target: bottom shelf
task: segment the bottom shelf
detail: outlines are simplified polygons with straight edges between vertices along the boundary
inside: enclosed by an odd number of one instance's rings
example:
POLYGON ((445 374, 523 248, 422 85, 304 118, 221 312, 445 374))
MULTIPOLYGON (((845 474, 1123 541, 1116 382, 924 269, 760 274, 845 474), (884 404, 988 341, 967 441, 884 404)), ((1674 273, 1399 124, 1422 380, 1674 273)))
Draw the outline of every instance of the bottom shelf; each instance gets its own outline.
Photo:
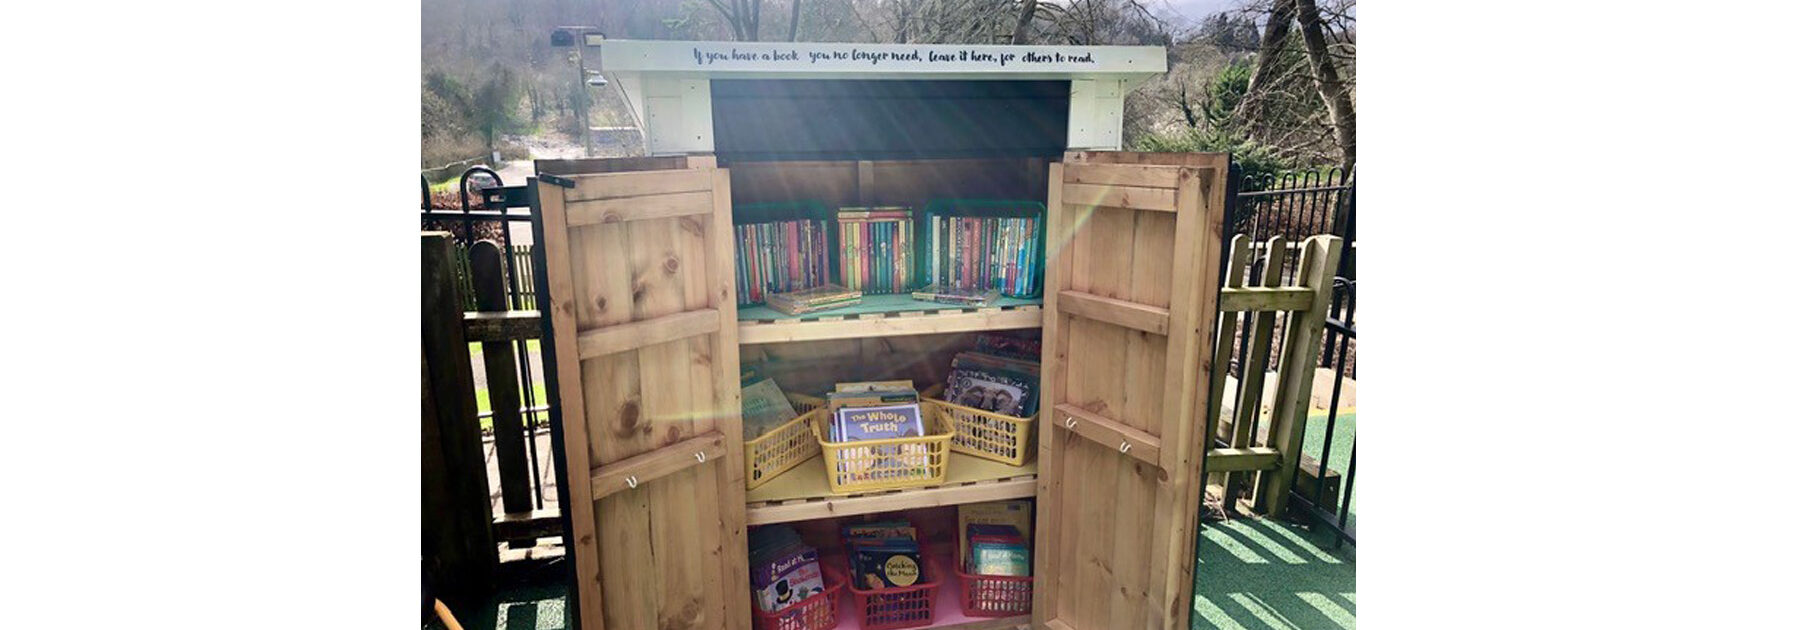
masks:
MULTIPOLYGON (((953 572, 944 576, 944 581, 937 591, 934 608, 936 612, 934 624, 917 628, 971 630, 1009 630, 1030 624, 1030 614, 1011 617, 970 617, 962 614, 957 577, 953 572)), ((854 598, 846 587, 841 593, 839 622, 835 630, 863 630, 860 618, 852 608, 854 598)), ((943 567, 953 566, 952 554, 939 554, 938 559, 943 567)), ((839 557, 830 560, 842 562, 839 557)))

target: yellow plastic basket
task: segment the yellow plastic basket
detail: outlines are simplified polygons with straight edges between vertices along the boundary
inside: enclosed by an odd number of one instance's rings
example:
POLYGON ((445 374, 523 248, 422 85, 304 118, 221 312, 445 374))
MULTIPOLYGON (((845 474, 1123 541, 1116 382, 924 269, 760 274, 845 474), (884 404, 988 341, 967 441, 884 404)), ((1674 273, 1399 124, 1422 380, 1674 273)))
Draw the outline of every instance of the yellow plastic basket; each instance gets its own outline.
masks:
POLYGON ((929 388, 924 395, 929 401, 938 405, 951 420, 956 433, 950 443, 951 450, 1020 467, 1031 459, 1035 446, 1035 421, 1037 416, 1021 418, 942 401, 943 384, 929 388))
POLYGON ((817 415, 812 412, 823 407, 825 400, 803 394, 785 393, 800 416, 767 433, 745 443, 746 489, 754 489, 818 454, 820 449, 811 429, 812 418, 817 415))
POLYGON ((894 489, 940 485, 947 477, 948 445, 956 433, 947 416, 933 401, 921 401, 921 411, 926 422, 927 436, 835 443, 825 440, 827 420, 824 409, 808 415, 815 418, 812 429, 824 456, 825 470, 830 491, 836 494, 855 494, 894 489))

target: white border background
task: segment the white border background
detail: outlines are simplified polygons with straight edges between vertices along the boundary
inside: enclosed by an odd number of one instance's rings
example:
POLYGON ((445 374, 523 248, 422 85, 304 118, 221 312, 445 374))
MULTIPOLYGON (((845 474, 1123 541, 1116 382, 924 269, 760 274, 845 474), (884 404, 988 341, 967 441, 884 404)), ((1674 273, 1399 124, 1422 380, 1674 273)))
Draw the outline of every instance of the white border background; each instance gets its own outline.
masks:
MULTIPOLYGON (((1793 252, 1800 207, 1793 199, 1792 6, 1580 5, 1539 0, 1505 3, 1391 1, 1364 5, 1360 15, 1361 336, 1373 342, 1362 366, 1360 621, 1369 628, 1718 627, 1792 625, 1795 457, 1793 252)), ((11 185, 13 228, 2 254, 9 282, 4 474, 9 487, 8 627, 409 627, 417 621, 416 244, 419 6, 403 3, 38 3, 11 8, 3 168, 11 185)))

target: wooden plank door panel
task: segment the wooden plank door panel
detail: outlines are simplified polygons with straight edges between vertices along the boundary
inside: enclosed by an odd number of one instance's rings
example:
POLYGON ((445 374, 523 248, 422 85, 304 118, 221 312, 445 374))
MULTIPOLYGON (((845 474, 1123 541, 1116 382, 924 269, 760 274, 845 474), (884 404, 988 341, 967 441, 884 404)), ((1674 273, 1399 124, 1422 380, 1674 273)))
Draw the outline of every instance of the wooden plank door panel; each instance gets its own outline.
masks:
POLYGON ((1052 165, 1047 224, 1051 238, 1046 277, 1044 383, 1046 422, 1040 429, 1038 567, 1033 616, 1035 627, 1068 630, 1186 628, 1191 607, 1193 540, 1199 486, 1200 426, 1210 380, 1211 332, 1215 319, 1220 234, 1223 227, 1225 156, 1081 152, 1052 165))
POLYGON ((743 628, 749 623, 741 430, 728 175, 706 157, 672 162, 582 163, 589 174, 569 174, 566 187, 538 181, 559 398, 562 407, 580 623, 585 630, 743 628))

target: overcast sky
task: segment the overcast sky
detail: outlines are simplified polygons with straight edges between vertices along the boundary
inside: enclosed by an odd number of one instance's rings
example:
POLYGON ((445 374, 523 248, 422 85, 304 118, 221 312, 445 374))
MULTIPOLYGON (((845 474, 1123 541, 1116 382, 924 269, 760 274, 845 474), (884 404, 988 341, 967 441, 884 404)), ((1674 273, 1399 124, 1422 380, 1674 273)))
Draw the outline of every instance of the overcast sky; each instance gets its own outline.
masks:
POLYGON ((1242 4, 1242 0, 1160 0, 1190 24, 1194 23, 1211 14, 1224 10, 1238 7, 1242 4))

